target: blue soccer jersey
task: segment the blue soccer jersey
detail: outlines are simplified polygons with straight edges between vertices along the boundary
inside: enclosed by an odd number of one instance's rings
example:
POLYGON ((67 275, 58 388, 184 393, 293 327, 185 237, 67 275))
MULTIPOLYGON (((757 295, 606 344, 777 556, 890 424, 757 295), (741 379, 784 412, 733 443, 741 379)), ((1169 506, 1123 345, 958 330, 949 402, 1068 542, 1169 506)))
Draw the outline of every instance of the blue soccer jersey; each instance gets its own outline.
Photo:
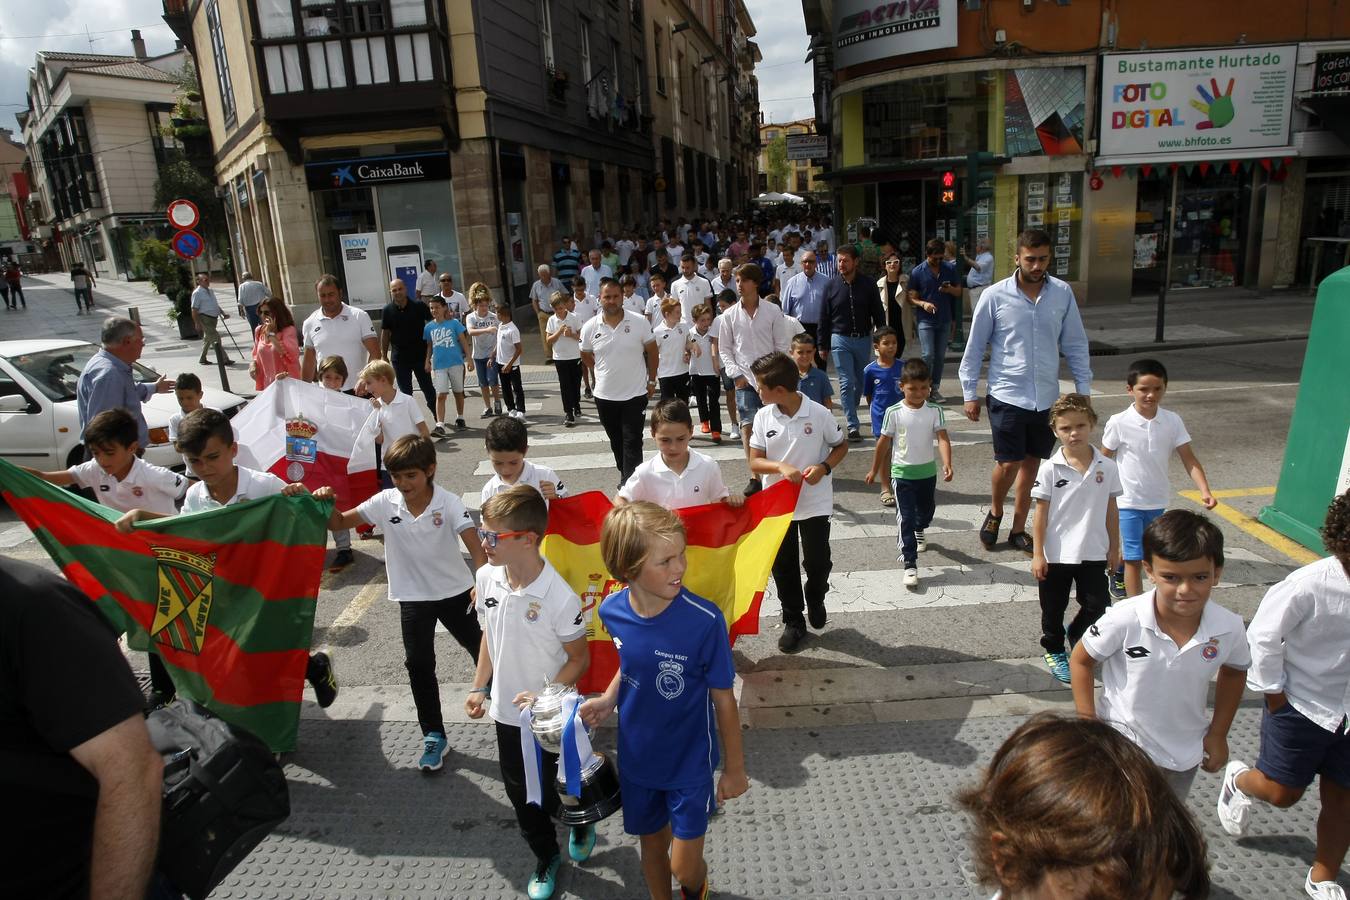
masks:
POLYGON ((684 589, 663 612, 649 619, 634 613, 627 588, 606 598, 599 609, 600 618, 612 637, 619 656, 618 733, 619 763, 624 779, 646 787, 664 789, 696 787, 711 781, 720 758, 715 715, 710 689, 731 689, 735 675, 727 625, 718 607, 684 589))

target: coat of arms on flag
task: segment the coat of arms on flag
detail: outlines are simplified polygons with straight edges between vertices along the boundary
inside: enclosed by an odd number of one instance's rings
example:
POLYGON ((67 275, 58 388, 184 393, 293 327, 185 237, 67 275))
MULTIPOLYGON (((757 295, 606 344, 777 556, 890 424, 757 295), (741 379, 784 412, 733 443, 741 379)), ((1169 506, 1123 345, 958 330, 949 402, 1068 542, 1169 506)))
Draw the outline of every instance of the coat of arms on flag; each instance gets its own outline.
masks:
POLYGON ((286 440, 285 447, 285 459, 291 463, 287 468, 287 476, 290 481, 301 481, 305 474, 305 464, 313 464, 317 461, 318 445, 315 437, 319 429, 317 425, 303 416, 303 414, 285 421, 286 440))
POLYGON ((157 562, 158 586, 155 613, 150 630, 151 637, 158 643, 195 654, 202 652, 213 595, 213 574, 216 554, 200 555, 169 547, 151 547, 157 562))

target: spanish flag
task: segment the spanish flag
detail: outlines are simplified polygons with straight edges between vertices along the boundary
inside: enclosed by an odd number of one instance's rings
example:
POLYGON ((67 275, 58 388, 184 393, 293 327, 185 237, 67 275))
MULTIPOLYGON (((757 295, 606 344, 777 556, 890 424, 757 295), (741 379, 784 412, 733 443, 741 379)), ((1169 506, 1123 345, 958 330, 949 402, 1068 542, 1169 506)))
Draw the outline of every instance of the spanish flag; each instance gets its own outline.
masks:
MULTIPOLYGON (((800 487, 785 480, 753 495, 739 508, 720 503, 678 510, 687 532, 687 569, 683 583, 689 590, 717 604, 729 624, 731 641, 740 635, 758 633, 759 609, 772 565, 794 513, 800 487)), ((591 665, 576 687, 581 693, 603 692, 618 669, 618 654, 596 611, 606 596, 625 587, 606 571, 600 554, 600 532, 604 516, 613 506, 602 492, 588 492, 572 497, 554 499, 549 506, 549 527, 542 544, 543 554, 581 598, 591 655, 591 665)))

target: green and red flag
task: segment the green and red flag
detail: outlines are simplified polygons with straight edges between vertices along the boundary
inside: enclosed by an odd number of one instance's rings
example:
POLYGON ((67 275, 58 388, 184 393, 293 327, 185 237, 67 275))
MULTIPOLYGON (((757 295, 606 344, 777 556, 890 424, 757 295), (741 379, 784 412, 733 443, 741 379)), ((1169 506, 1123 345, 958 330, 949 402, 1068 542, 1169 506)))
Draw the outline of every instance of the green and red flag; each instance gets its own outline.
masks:
MULTIPOLYGON (((331 504, 306 495, 291 497, 275 496, 203 512, 140 523, 132 534, 123 534, 114 527, 120 513, 43 481, 0 459, 0 492, 71 582, 78 586, 136 649, 150 649, 163 659, 180 694, 202 703, 224 719, 256 734, 276 752, 294 750, 331 504)), ((59 647, 60 635, 52 635, 53 650, 59 647)))

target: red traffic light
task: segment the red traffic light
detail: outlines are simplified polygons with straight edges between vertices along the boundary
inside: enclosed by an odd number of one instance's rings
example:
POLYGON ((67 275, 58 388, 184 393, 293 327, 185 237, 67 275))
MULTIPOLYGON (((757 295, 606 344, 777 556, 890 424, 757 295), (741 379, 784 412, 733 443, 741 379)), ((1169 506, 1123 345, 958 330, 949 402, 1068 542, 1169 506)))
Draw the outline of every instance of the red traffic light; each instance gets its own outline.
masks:
POLYGON ((954 187, 956 180, 956 176, 955 172, 951 170, 947 170, 942 173, 941 178, 941 183, 944 188, 950 188, 954 187))

